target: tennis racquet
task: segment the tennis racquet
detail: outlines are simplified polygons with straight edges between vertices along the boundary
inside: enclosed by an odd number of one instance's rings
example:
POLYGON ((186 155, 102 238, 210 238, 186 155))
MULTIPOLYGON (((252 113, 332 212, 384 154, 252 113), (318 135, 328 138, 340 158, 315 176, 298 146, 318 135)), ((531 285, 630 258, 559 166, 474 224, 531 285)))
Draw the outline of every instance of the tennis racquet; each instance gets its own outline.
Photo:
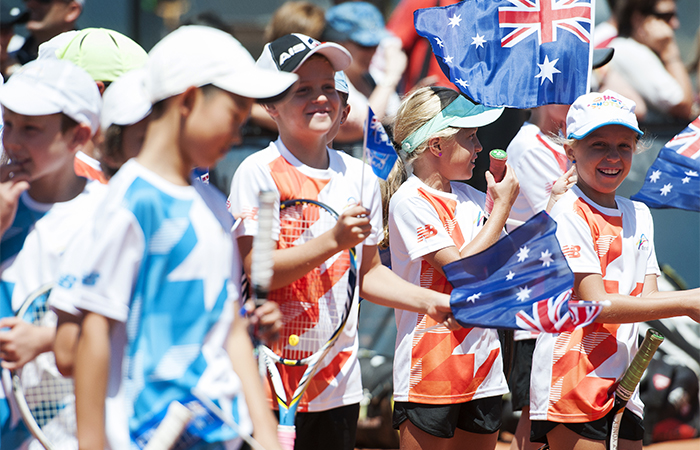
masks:
MULTIPOLYGON (((54 352, 44 352, 18 370, 12 370, 12 380, 13 394, 25 425, 36 439, 46 450, 51 450, 67 446, 77 447, 74 387, 72 379, 62 377, 56 368, 54 352)), ((29 295, 16 314, 20 318, 33 325, 51 327, 56 327, 56 316, 50 309, 47 301, 53 284, 46 284, 29 295)), ((35 448, 36 443, 32 443, 29 448, 35 448)))
POLYGON ((644 340, 618 385, 615 392, 615 400, 613 408, 614 414, 611 428, 610 443, 608 448, 611 450, 617 450, 618 446, 620 424, 626 404, 634 392, 659 345, 663 342, 664 337, 661 333, 651 328, 647 330, 644 340))
MULTIPOLYGON (((293 449, 296 435, 294 422, 297 408, 309 384, 322 362, 340 335, 350 314, 357 277, 357 267, 355 249, 349 249, 338 253, 300 279, 283 288, 270 291, 267 298, 279 304, 284 323, 279 340, 269 346, 260 345, 260 357, 264 359, 279 408, 279 420, 278 437, 283 449, 293 449), (278 365, 306 367, 296 386, 284 384, 278 365)), ((314 200, 295 199, 282 202, 280 206, 280 231, 278 248, 283 249, 301 245, 321 235, 334 227, 339 215, 330 207, 314 200)))

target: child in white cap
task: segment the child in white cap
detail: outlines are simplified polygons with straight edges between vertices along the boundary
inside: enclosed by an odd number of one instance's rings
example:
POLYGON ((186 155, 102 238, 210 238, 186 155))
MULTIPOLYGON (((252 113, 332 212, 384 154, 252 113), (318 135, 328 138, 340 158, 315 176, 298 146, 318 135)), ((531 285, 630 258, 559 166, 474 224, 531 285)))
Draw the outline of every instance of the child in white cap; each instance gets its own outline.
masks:
MULTIPOLYGON (((311 380, 314 390, 308 390, 301 400, 296 419, 296 449, 353 449, 360 401, 363 397, 358 359, 357 314, 358 297, 393 307, 402 307, 429 314, 439 321, 446 320, 449 314, 449 296, 419 288, 398 278, 381 264, 377 248, 381 233, 381 198, 378 181, 368 166, 364 171, 364 186, 362 180, 363 162, 326 146, 333 137, 341 107, 334 74, 350 65, 350 55, 343 47, 333 43, 322 43, 302 34, 289 34, 267 44, 257 64, 283 72, 294 72, 301 78, 288 101, 265 107, 277 124, 281 136, 267 148, 247 158, 234 174, 229 199, 232 213, 243 217, 238 241, 246 272, 250 273, 252 241, 257 231, 257 217, 253 213, 259 206, 258 196, 261 191, 275 191, 278 203, 299 197, 324 202, 339 213, 340 218, 332 230, 299 246, 276 250, 270 297, 279 297, 283 314, 288 299, 279 290, 298 280, 330 258, 352 247, 357 251, 359 287, 353 293, 352 310, 343 331, 311 380)), ((297 381, 302 372, 278 364, 282 376, 297 381)), ((287 310, 299 307, 292 303, 287 310)), ((304 292, 297 284, 297 292, 304 292)), ((281 339, 289 339, 283 332, 281 339)))
MULTIPOLYGON (((94 212, 104 193, 104 186, 77 176, 72 168, 75 154, 89 141, 98 128, 101 103, 99 92, 94 82, 85 71, 66 61, 43 60, 28 63, 15 73, 0 89, 0 101, 4 116, 3 147, 9 162, 0 168, 0 280, 0 354, 3 370, 19 368, 39 354, 52 349, 55 329, 32 326, 13 316, 28 296, 45 284, 58 281, 59 259, 69 242, 76 237, 81 226, 94 212)), ((30 436, 21 420, 11 414, 5 397, 12 389, 5 384, 0 405, 0 448, 17 448, 30 436)))
MULTIPOLYGON (((638 349, 638 322, 683 315, 700 322, 700 289, 659 293, 656 280, 660 273, 655 254, 653 220, 647 206, 616 195, 616 190, 627 176, 642 133, 635 118, 635 103, 611 90, 601 93, 595 92, 581 96, 571 106, 566 119, 567 139, 564 144, 566 155, 575 165, 578 181, 554 206, 550 214, 558 223, 557 236, 568 263, 575 275, 574 288, 575 297, 581 300, 610 301, 593 324, 571 332, 539 335, 534 353, 530 394, 531 441, 548 442, 552 449, 563 449, 583 445, 590 449, 605 449, 614 399, 612 393, 638 349)), ((643 406, 637 390, 626 406, 620 430, 620 448, 642 448, 643 426, 643 406)))
POLYGON ((66 251, 61 284, 51 294, 52 307, 83 317, 74 368, 79 443, 81 448, 106 448, 126 448, 145 444, 173 400, 189 406, 196 415, 185 437, 190 446, 239 448, 241 434, 252 431, 266 449, 278 448, 273 417, 264 405, 262 390, 247 331, 240 323, 240 258, 231 234, 233 219, 226 210, 225 199, 212 188, 190 179, 193 167, 214 165, 240 137, 239 127, 248 116, 254 98, 274 98, 289 88, 298 77, 255 68, 251 55, 229 34, 208 27, 184 26, 169 34, 151 50, 146 68, 146 85, 153 108, 141 153, 124 164, 109 183, 109 195, 98 216, 88 224, 85 242, 66 251), (193 390, 217 403, 227 418, 239 424, 240 432, 216 420, 193 395, 193 390))
MULTIPOLYGON (((487 178, 494 205, 489 218, 484 224, 484 194, 459 181, 471 179, 477 156, 482 147, 476 135, 477 129, 493 122, 502 114, 503 108, 491 108, 475 104, 451 88, 426 87, 414 91, 403 102, 394 121, 394 140, 400 147, 401 159, 388 178, 385 199, 388 203, 388 238, 393 271, 403 279, 436 292, 450 294, 452 288, 441 270, 444 265, 484 250, 498 241, 513 203, 518 194, 518 182, 511 168, 507 169, 503 180, 496 184, 488 171, 487 178)), ((472 448, 495 449, 501 423, 502 395, 508 392, 497 330, 477 328, 448 329, 442 326, 433 328, 437 321, 417 312, 396 310, 397 336, 394 360, 394 428, 399 429, 401 448, 447 449, 460 448, 467 441, 472 448)))

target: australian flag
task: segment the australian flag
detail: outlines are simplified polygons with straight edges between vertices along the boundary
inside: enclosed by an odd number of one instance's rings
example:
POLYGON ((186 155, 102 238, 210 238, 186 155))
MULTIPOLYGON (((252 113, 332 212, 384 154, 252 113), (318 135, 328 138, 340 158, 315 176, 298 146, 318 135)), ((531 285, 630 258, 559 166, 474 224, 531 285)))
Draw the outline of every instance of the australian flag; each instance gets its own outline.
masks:
POLYGON ((663 147, 647 173, 644 184, 638 193, 634 194, 630 199, 640 201, 653 208, 675 208, 693 211, 700 211, 700 117, 698 117, 663 147))
POLYGON ((575 302, 576 307, 570 307, 569 302, 573 289, 574 275, 568 265, 555 235, 556 223, 546 212, 540 212, 514 231, 483 252, 454 262, 443 267, 446 276, 454 288, 451 294, 451 307, 456 320, 465 327, 501 328, 556 333, 572 330, 592 323, 604 306, 596 302, 575 302))
POLYGON ((371 108, 368 107, 368 116, 365 128, 365 158, 372 168, 373 172, 382 179, 386 180, 394 165, 398 156, 382 124, 376 117, 371 108))
POLYGON ((418 34, 429 39, 436 58, 446 76, 465 94, 477 102, 489 106, 501 106, 517 108, 531 108, 546 104, 571 104, 579 96, 587 93, 592 51, 591 41, 594 13, 593 0, 465 0, 452 6, 421 9, 414 12, 414 23, 418 34))

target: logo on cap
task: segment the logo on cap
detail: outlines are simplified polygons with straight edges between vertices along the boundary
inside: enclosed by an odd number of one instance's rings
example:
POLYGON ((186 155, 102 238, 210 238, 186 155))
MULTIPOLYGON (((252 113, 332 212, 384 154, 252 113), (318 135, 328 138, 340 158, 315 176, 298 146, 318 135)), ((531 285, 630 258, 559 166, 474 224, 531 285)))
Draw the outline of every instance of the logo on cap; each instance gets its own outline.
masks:
POLYGON ((595 109, 609 107, 616 107, 619 109, 625 109, 625 105, 622 101, 615 97, 607 95, 603 95, 595 98, 588 106, 591 108, 595 109))

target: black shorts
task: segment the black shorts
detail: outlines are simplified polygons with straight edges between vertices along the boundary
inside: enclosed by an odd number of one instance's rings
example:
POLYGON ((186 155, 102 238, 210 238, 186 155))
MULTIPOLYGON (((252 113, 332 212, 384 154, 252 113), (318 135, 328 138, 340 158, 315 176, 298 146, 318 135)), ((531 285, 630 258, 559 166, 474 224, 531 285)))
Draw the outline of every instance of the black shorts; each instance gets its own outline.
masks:
MULTIPOLYGON (((583 437, 590 439, 602 441, 606 440, 610 435, 612 419, 612 412, 602 418, 592 422, 580 423, 560 423, 548 421, 531 421, 531 429, 530 442, 547 443, 546 435, 558 425, 563 425, 570 430, 583 437)), ((644 433, 643 420, 626 408, 621 421, 619 438, 627 440, 638 441, 643 439, 644 433)))
POLYGON ((408 419, 414 425, 421 430, 431 435, 441 438, 453 438, 456 428, 469 432, 481 434, 490 434, 499 430, 501 426, 502 404, 502 396, 494 396, 454 405, 435 405, 406 402, 398 402, 394 403, 393 427, 398 430, 401 423, 408 419))
POLYGON ((323 448, 345 450, 354 450, 356 434, 360 408, 359 404, 354 404, 319 412, 305 412, 297 413, 295 420, 296 431, 295 450, 315 450, 323 448))
POLYGON ((520 411, 524 407, 529 406, 530 380, 532 368, 532 358, 535 347, 536 339, 528 339, 514 342, 513 350, 514 354, 513 362, 509 382, 509 386, 511 393, 511 401, 513 411, 520 411))

